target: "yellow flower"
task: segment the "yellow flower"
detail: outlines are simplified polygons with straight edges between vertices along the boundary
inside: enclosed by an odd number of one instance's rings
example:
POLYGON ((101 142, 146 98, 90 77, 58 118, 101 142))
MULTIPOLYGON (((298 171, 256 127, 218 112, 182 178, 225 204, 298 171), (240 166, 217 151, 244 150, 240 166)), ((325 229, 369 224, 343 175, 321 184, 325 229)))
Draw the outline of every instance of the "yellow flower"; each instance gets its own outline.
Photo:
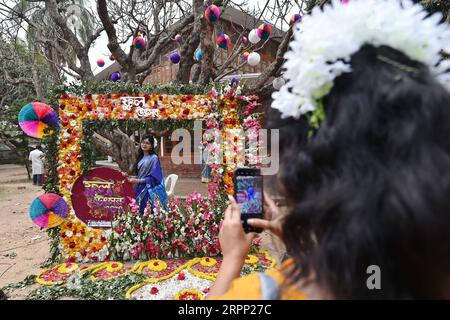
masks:
POLYGON ((197 300, 205 300, 203 299, 205 299, 203 294, 199 291, 195 290, 183 290, 179 292, 174 296, 174 300, 181 300, 179 299, 184 297, 183 301, 184 300, 195 300, 197 299, 194 299, 194 296, 198 298, 197 300))
POLYGON ((253 255, 247 255, 247 257, 244 262, 247 264, 256 264, 259 260, 259 258, 253 255))
POLYGON ((106 271, 112 273, 121 270, 123 266, 123 264, 119 262, 110 262, 107 267, 106 270, 106 271))
POLYGON ((216 265, 217 264, 217 260, 213 259, 215 258, 210 258, 206 257, 200 260, 200 264, 205 267, 212 267, 216 265))
POLYGON ((59 273, 65 274, 70 273, 74 271, 78 268, 78 264, 74 263, 62 263, 57 269, 59 273))
POLYGON ((157 259, 151 259, 151 260, 147 262, 147 268, 152 271, 156 271, 158 272, 167 269, 167 265, 164 261, 157 259))

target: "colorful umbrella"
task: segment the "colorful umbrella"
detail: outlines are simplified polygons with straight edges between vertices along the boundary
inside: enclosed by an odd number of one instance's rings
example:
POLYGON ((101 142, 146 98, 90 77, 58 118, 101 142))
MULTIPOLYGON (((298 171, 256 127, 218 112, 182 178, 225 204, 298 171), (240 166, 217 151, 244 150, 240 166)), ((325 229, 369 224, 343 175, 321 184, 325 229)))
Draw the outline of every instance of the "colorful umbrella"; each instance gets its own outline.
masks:
POLYGON ((18 117, 19 124, 22 130, 28 135, 35 138, 40 138, 44 136, 44 130, 49 126, 58 126, 58 116, 56 112, 49 106, 43 103, 39 102, 32 102, 22 107, 18 117))
POLYGON ((60 196, 56 194, 49 193, 40 196, 34 200, 31 204, 29 212, 30 212, 30 216, 34 223, 40 227, 45 228, 52 228, 57 226, 61 224, 64 220, 67 215, 68 211, 68 207, 66 201, 60 196))

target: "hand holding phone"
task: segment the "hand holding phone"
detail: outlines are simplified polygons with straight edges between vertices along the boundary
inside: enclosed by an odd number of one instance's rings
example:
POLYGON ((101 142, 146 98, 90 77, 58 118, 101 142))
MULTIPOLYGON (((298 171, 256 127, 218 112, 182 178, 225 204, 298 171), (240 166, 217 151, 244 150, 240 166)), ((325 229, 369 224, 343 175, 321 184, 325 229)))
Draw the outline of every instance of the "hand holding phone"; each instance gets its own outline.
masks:
POLYGON ((277 236, 281 239, 282 237, 282 226, 284 217, 275 203, 271 197, 264 192, 264 219, 252 218, 248 219, 248 224, 253 227, 261 228, 272 233, 277 236))
POLYGON ((240 168, 235 171, 234 179, 235 189, 234 197, 241 210, 241 222, 246 233, 253 232, 259 233, 262 232, 262 228, 250 226, 247 222, 248 219, 253 218, 257 218, 261 219, 264 217, 263 196, 263 180, 259 169, 250 169, 240 168))

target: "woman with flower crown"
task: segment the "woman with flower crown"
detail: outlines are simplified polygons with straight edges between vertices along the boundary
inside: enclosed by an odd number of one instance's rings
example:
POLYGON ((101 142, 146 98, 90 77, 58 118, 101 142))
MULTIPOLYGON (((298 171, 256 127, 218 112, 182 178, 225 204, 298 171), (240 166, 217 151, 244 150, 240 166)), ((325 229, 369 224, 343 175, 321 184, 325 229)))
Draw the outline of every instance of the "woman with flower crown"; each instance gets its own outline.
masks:
POLYGON ((233 198, 225 213, 219 237, 224 259, 209 297, 215 299, 391 299, 450 298, 450 101, 450 62, 443 59, 443 53, 450 52, 450 27, 440 23, 440 15, 428 16, 421 6, 406 0, 352 0, 344 2, 334 1, 322 10, 316 9, 295 26, 294 38, 286 55, 285 72, 286 85, 273 95, 271 127, 280 128, 280 170, 277 177, 291 206, 288 213, 281 215, 272 200, 266 196, 266 220, 249 219, 249 225, 263 228, 282 238, 290 257, 278 269, 239 278, 253 235, 244 233, 240 223, 240 210, 233 198))

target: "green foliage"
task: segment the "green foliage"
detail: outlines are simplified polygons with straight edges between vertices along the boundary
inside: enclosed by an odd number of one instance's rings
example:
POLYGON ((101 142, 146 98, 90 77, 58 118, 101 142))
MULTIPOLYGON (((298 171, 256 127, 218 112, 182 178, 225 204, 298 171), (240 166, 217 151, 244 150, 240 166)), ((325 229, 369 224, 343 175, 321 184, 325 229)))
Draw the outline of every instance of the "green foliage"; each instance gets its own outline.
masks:
POLYGON ((5 293, 13 291, 16 289, 24 288, 25 287, 35 284, 35 280, 36 276, 34 275, 28 275, 25 279, 17 283, 11 284, 6 285, 5 287, 1 288, 5 293))
POLYGON ((45 154, 46 179, 43 188, 46 192, 59 194, 59 181, 57 169, 58 165, 58 145, 59 127, 55 128, 52 128, 53 134, 47 136, 41 139, 41 144, 44 146, 45 154))
POLYGON ((56 263, 61 263, 62 261, 60 252, 59 247, 60 235, 59 237, 60 232, 60 228, 59 226, 57 227, 45 229, 48 235, 51 240, 50 245, 50 255, 48 259, 43 263, 40 266, 44 268, 49 267, 56 263))
POLYGON ((145 84, 142 87, 134 83, 129 83, 105 81, 100 81, 96 82, 85 82, 80 84, 72 83, 69 85, 62 85, 51 87, 51 96, 58 97, 64 94, 68 94, 78 96, 82 96, 88 94, 109 94, 113 93, 134 94, 168 94, 172 95, 181 94, 206 94, 211 89, 212 85, 206 86, 198 84, 190 84, 172 83, 163 85, 145 84))

